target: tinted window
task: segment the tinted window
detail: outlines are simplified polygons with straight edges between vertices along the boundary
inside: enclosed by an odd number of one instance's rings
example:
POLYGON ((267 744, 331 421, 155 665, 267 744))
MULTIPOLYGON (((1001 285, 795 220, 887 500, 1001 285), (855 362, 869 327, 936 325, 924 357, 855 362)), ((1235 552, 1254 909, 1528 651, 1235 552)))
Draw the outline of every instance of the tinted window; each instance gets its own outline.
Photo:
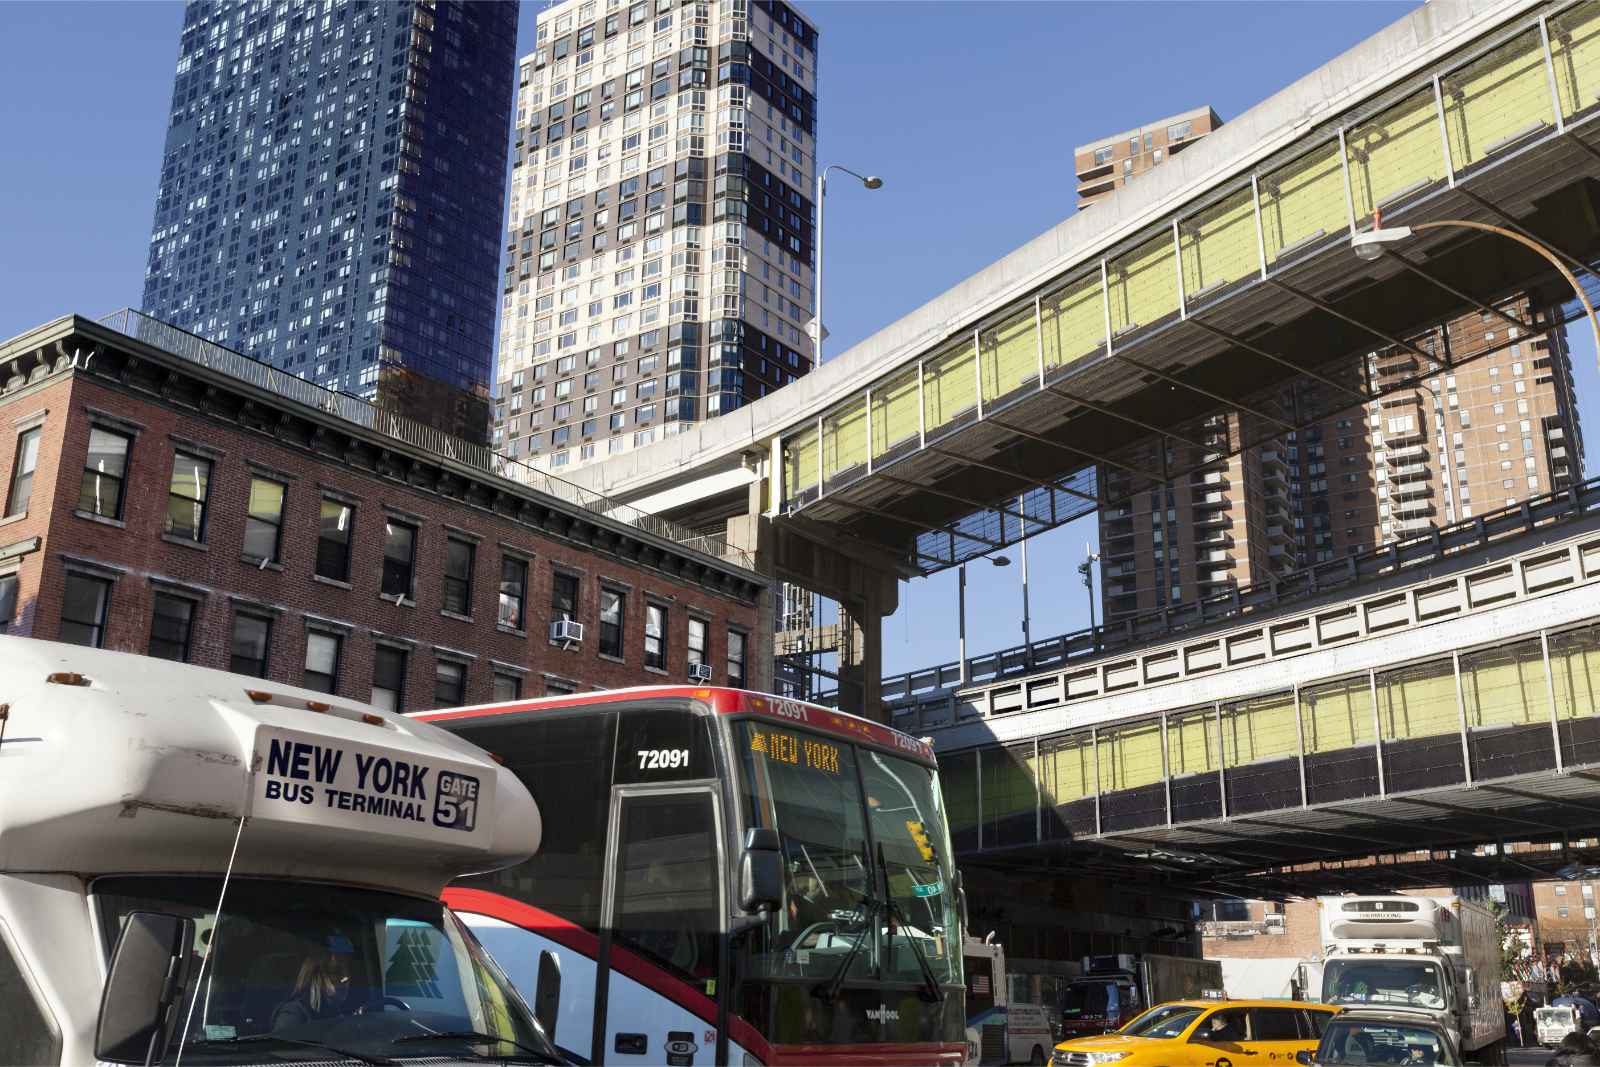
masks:
POLYGON ((58 1063, 60 1056, 59 1037, 53 1022, 45 1013, 22 974, 20 963, 15 959, 4 937, 0 937, 0 1004, 4 1004, 4 1025, 0 1025, 0 1063, 19 1064, 58 1063))
POLYGON ((1251 1014, 1251 1031, 1253 1040, 1262 1041, 1293 1041, 1301 1039, 1300 1027, 1296 1017, 1298 1013, 1294 1009, 1280 1008, 1252 1009, 1251 1014))
POLYGON ((699 794, 630 797, 624 802, 618 845, 616 937, 619 942, 680 973, 699 979, 714 979, 720 914, 715 827, 711 795, 699 794))
POLYGON ((1197 1041, 1213 1043, 1230 1043, 1248 1040, 1247 1017, 1246 1009, 1220 1009, 1203 1019, 1191 1037, 1191 1041, 1197 1041))
POLYGON ((715 773, 708 734, 710 718, 685 710, 670 709, 666 710, 636 710, 622 712, 618 732, 615 779, 619 783, 644 782, 712 777, 715 773))

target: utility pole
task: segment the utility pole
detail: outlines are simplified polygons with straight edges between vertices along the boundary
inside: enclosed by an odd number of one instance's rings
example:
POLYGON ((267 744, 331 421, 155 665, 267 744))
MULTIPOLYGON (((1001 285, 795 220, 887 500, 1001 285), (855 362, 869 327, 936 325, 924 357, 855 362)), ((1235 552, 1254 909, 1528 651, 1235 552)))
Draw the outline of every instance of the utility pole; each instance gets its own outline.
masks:
POLYGON ((1096 630, 1093 576, 1093 564, 1099 561, 1099 555, 1091 550, 1087 544, 1085 545, 1086 559, 1078 565, 1078 570, 1081 575, 1087 592, 1089 607, 1091 639, 1095 647, 1098 648, 1098 634, 1096 630))

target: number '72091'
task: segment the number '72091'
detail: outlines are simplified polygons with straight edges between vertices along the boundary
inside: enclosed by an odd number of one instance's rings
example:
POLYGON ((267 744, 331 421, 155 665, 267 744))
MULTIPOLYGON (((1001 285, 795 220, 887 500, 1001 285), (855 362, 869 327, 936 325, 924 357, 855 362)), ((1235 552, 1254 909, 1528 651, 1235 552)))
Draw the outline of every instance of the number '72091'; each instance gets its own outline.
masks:
POLYGON ((645 749, 638 751, 640 769, 675 769, 687 766, 690 760, 690 753, 688 749, 645 749))

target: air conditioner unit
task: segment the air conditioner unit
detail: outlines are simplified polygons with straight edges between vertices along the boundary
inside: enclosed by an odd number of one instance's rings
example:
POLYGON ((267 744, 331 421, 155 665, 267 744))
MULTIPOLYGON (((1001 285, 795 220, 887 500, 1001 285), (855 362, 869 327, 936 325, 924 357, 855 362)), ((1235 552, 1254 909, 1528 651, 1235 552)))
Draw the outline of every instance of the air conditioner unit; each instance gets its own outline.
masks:
POLYGON ((688 670, 689 678, 694 681, 709 682, 712 678, 712 669, 710 665, 705 663, 695 663, 689 665, 688 670))
POLYGON ((584 631, 584 625, 571 619, 560 619, 552 622, 550 628, 550 640, 567 643, 577 643, 583 641, 584 631))

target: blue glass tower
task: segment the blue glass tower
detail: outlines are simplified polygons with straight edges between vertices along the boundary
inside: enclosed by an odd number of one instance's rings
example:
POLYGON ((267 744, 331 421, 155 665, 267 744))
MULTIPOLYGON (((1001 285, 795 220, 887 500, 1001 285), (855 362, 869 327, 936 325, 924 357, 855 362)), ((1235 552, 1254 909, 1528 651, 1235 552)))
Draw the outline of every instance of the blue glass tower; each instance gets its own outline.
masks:
POLYGON ((517 4, 452 0, 196 0, 186 8, 145 281, 143 306, 150 314, 328 387, 352 392, 475 441, 486 435, 507 147, 514 88, 517 4))

